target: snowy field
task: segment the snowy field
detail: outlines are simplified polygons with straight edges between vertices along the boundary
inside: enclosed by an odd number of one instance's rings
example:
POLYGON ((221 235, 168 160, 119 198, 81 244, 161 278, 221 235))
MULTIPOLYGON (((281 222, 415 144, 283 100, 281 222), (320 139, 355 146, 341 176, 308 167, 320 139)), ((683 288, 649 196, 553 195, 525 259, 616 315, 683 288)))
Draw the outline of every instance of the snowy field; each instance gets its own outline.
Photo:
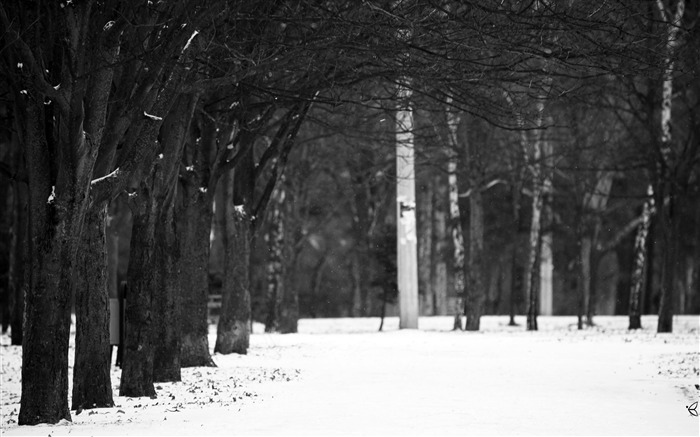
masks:
MULTIPOLYGON (((398 318, 387 319, 384 333, 377 333, 379 319, 318 319, 301 321, 299 335, 263 334, 261 325, 256 325, 248 356, 213 356, 218 368, 183 369, 183 382, 156 384, 158 399, 117 397, 121 370, 112 370, 116 407, 72 413, 73 423, 17 427, 20 393, 21 348, 9 345, 9 337, 2 336, 0 435, 461 435, 699 435, 700 420, 686 408, 699 399, 699 316, 676 316, 673 334, 656 334, 656 316, 643 317, 644 331, 627 332, 627 317, 597 317, 598 326, 577 332, 574 317, 541 317, 539 332, 524 332, 524 318, 517 318, 520 328, 506 327, 507 317, 483 317, 480 333, 451 332, 451 317, 420 318, 420 330, 398 330, 398 318)), ((212 325, 210 341, 213 346, 215 329, 212 325)))

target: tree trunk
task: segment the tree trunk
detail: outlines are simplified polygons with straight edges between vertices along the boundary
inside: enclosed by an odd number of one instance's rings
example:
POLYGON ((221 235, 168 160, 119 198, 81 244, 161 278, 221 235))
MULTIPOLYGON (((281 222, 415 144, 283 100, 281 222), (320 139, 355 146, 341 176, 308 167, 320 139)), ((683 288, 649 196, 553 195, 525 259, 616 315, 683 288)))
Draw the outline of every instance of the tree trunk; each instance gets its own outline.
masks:
POLYGON ((586 304, 590 298, 591 270, 591 259, 592 243, 591 238, 587 235, 587 231, 583 229, 586 225, 582 225, 579 240, 579 260, 578 264, 579 268, 579 284, 577 313, 578 319, 578 330, 583 329, 584 323, 584 316, 586 312, 586 304))
POLYGON ((26 288, 28 284, 29 269, 27 268, 29 261, 28 226, 29 221, 27 207, 29 195, 27 185, 18 181, 13 186, 12 232, 10 244, 9 281, 9 291, 11 318, 11 345, 22 345, 23 339, 23 325, 26 288))
MULTIPOLYGON (((209 342, 208 301, 210 286, 210 265, 215 259, 210 238, 212 232, 214 211, 212 207, 217 190, 217 181, 209 181, 210 175, 209 153, 215 151, 217 127, 215 123, 205 119, 200 127, 201 135, 199 143, 193 138, 187 143, 185 151, 187 166, 180 175, 181 207, 178 212, 177 235, 180 246, 180 322, 181 330, 180 363, 182 367, 216 366, 210 354, 209 342)), ((217 196, 217 214, 223 206, 217 196)))
POLYGON ((127 297, 125 351, 120 396, 155 396, 153 381, 180 381, 180 338, 177 302, 179 278, 178 273, 178 247, 175 240, 173 210, 180 164, 184 147, 185 137, 198 97, 197 95, 181 95, 176 101, 162 125, 161 153, 146 177, 141 183, 137 197, 133 202, 133 222, 130 259, 128 271, 129 293, 127 297))
POLYGON ((469 255, 466 293, 467 295, 465 308, 466 318, 465 330, 470 331, 478 331, 480 324, 480 318, 483 314, 485 309, 485 302, 486 298, 483 277, 483 261, 484 255, 483 251, 484 237, 483 206, 482 192, 476 187, 472 191, 469 198, 470 210, 469 255))
POLYGON ((155 229, 156 259, 156 271, 159 290, 155 295, 154 303, 155 311, 158 315, 158 322, 155 329, 155 335, 157 340, 154 359, 153 382, 175 382, 181 380, 181 363, 180 359, 181 343, 181 338, 179 314, 180 279, 181 279, 179 268, 181 264, 179 246, 175 233, 173 211, 174 206, 172 200, 164 202, 163 209, 159 215, 159 226, 155 229))
POLYGON ((292 286, 287 286, 284 293, 283 293, 279 319, 279 332, 284 334, 289 333, 294 333, 298 332, 299 306, 299 300, 298 293, 295 282, 296 281, 285 279, 285 283, 292 286))
POLYGON ((281 177, 272 199, 272 207, 270 211, 270 223, 268 231, 265 236, 265 240, 268 246, 268 258, 266 267, 267 279, 267 314, 265 324, 265 332, 275 332, 279 331, 280 315, 280 310, 285 292, 285 283, 284 260, 285 252, 284 248, 285 236, 284 218, 282 213, 283 205, 285 201, 285 194, 284 179, 281 177))
POLYGON ((215 352, 226 354, 234 353, 246 354, 249 346, 251 308, 250 307, 250 277, 249 273, 250 265, 251 222, 250 211, 245 194, 251 193, 243 187, 246 183, 244 170, 251 169, 241 167, 242 170, 236 169, 237 174, 235 178, 227 174, 223 182, 225 192, 224 201, 225 226, 224 239, 225 254, 221 312, 218 325, 215 352), (239 190, 247 193, 241 193, 240 197, 236 195, 239 190))
MULTIPOLYGON (((533 180, 532 197, 532 214, 529 239, 529 254, 524 276, 525 293, 528 299, 527 330, 538 330, 537 319, 539 307, 542 228, 542 219, 544 204, 544 175, 541 162, 544 154, 543 148, 544 136, 543 132, 538 132, 536 140, 533 145, 533 156, 529 165, 533 180)), ((537 126, 542 128, 542 117, 544 109, 544 104, 541 100, 538 104, 538 114, 537 126)))
POLYGON ((465 270, 464 259, 464 241, 462 232, 459 205, 459 190, 457 177, 459 154, 458 156, 459 143, 457 134, 460 122, 460 116, 448 107, 451 103, 448 99, 447 116, 448 138, 448 189, 449 211, 449 224, 451 233, 453 248, 454 287, 456 295, 455 317, 453 325, 453 329, 458 330, 462 330, 462 325, 461 316, 464 311, 463 299, 465 298, 465 281, 464 274, 465 270))
POLYGON ((51 162, 49 158, 43 99, 27 98, 23 133, 28 157, 27 166, 29 177, 30 254, 29 279, 25 304, 22 364, 22 392, 18 422, 21 426, 42 423, 55 423, 63 419, 71 420, 68 405, 68 351, 73 270, 88 199, 84 190, 89 184, 94 160, 83 133, 75 124, 79 119, 71 119, 57 144, 59 151, 58 166, 62 171, 58 173, 55 185, 51 182, 51 162))
POLYGON ((133 220, 129 263, 127 277, 129 288, 126 296, 124 350, 120 391, 120 396, 135 397, 147 396, 156 397, 153 381, 153 365, 155 357, 156 325, 153 302, 160 286, 156 272, 158 268, 155 251, 155 227, 159 226, 155 200, 146 183, 152 181, 152 176, 142 183, 136 199, 132 201, 132 214, 133 220))
MULTIPOLYGON (((9 255, 11 252, 10 244, 14 204, 11 193, 13 189, 12 184, 4 180, 4 176, 0 174, 0 206, 2 209, 0 213, 0 244, 7 252, 6 256, 4 252, 0 257, 4 261, 0 270, 0 322, 2 335, 7 334, 11 318, 10 306, 9 267, 9 255)), ((0 135, 0 147, 4 148, 5 144, 4 138, 0 135)), ((4 163, 5 159, 4 153, 0 152, 0 162, 4 163)), ((2 104, 0 104, 0 117, 5 112, 2 104)))
POLYGON ((180 264, 181 279, 180 290, 180 313, 181 331, 180 362, 182 367, 215 366, 210 353, 208 335, 209 258, 210 248, 210 234, 213 215, 211 197, 200 191, 198 185, 184 183, 182 196, 184 204, 179 213, 178 236, 181 251, 180 264))
MULTIPOLYGON (((600 254, 595 247, 592 247, 590 252, 589 271, 589 293, 586 308, 586 325, 590 327, 595 326, 594 319, 597 309, 599 298, 598 275, 598 268, 600 261, 600 254)), ((592 241, 596 241, 595 236, 592 241)))
POLYGON ((654 207, 653 191, 650 185, 649 190, 649 198, 644 204, 642 214, 642 222, 639 224, 634 246, 634 260, 632 273, 630 294, 629 301, 629 330, 642 329, 641 320, 642 302, 643 304, 642 292, 645 282, 645 269, 649 269, 646 257, 647 247, 647 239, 654 207))
POLYGON ((417 216, 418 238, 417 245, 418 267, 418 282, 419 294, 422 298, 421 314, 428 315, 435 315, 435 294, 432 286, 432 277, 431 277, 433 258, 432 254, 433 242, 433 224, 432 220, 433 210, 433 178, 428 175, 420 186, 417 198, 417 216))
POLYGON ((678 253, 678 238, 679 218, 677 200, 677 195, 672 182, 666 181, 661 188, 661 199, 657 223, 663 241, 664 255, 661 267, 661 291, 657 332, 662 333, 669 333, 673 331, 673 316, 675 311, 676 295, 675 279, 677 275, 678 253))
POLYGON ((452 255, 449 251, 447 221, 448 199, 448 192, 447 179, 441 170, 434 178, 434 184, 432 217, 432 222, 433 246, 431 252, 432 257, 431 268, 431 285, 434 295, 434 315, 448 315, 447 261, 452 255))
MULTIPOLYGON (((553 251, 553 233, 549 230, 541 234, 540 253, 540 286, 538 315, 550 316, 553 314, 553 273, 554 268, 553 251)), ((550 227, 553 219, 553 213, 551 203, 551 187, 547 190, 545 190, 542 221, 543 221, 543 228, 546 229, 550 227)))
POLYGON ((369 288, 370 273, 368 260, 370 255, 370 209, 368 188, 365 174, 371 162, 370 158, 364 159, 366 154, 360 151, 360 168, 352 168, 353 176, 352 180, 353 200, 353 216, 352 227, 355 243, 353 254, 355 261, 356 282, 355 284, 357 297, 353 303, 353 316, 367 317, 370 311, 369 288))
POLYGON ((664 69, 662 77, 662 93, 660 117, 661 136, 660 141, 660 160, 657 164, 657 170, 659 187, 656 191, 658 198, 656 203, 659 212, 657 222, 663 243, 664 253, 661 272, 661 292, 657 333, 672 332, 675 297, 675 284, 677 257, 677 246, 678 214, 676 210, 677 204, 676 172, 674 168, 678 163, 674 162, 672 136, 673 79, 675 68, 675 58, 680 39, 678 34, 681 29, 685 12, 685 0, 677 0, 675 11, 672 18, 661 1, 657 2, 662 20, 666 26, 666 32, 664 69))
POLYGON ((153 377, 155 382, 172 382, 181 380, 181 367, 180 354, 181 350, 180 311, 181 280, 180 269, 181 263, 180 245, 177 237, 174 214, 179 172, 190 125, 198 99, 198 95, 180 95, 162 124, 162 153, 153 170, 155 181, 153 194, 156 199, 156 210, 159 226, 156 227, 154 236, 158 290, 154 297, 155 332, 157 343, 155 351, 153 377))
POLYGON ((111 349, 109 331, 110 315, 106 265, 106 226, 107 205, 103 203, 90 208, 86 216, 81 248, 76 266, 75 300, 76 316, 75 360, 73 375, 72 409, 107 408, 114 406, 110 372, 111 349))
POLYGON ((537 316, 538 306, 540 265, 541 243, 541 215, 543 200, 543 195, 538 173, 533 186, 532 215, 532 220, 530 230, 528 262, 526 266, 524 284, 526 288, 526 295, 528 299, 527 330, 537 330, 537 316))
POLYGON ((520 198, 521 196, 520 192, 522 188, 519 183, 515 182, 511 188, 511 206, 513 217, 513 223, 511 227, 511 266, 510 289, 509 316, 509 326, 517 326, 515 319, 515 315, 517 311, 517 305, 520 300, 522 280, 519 276, 518 247, 519 247, 518 240, 521 216, 520 198))
MULTIPOLYGON (((284 279, 285 287, 280 308, 279 319, 279 332, 284 334, 289 333, 294 333, 298 332, 299 307, 299 299, 296 273, 298 270, 296 267, 298 251, 294 250, 290 250, 291 254, 286 260, 286 265, 284 268, 285 275, 284 279)), ((289 232, 285 232, 285 235, 289 235, 289 232)))

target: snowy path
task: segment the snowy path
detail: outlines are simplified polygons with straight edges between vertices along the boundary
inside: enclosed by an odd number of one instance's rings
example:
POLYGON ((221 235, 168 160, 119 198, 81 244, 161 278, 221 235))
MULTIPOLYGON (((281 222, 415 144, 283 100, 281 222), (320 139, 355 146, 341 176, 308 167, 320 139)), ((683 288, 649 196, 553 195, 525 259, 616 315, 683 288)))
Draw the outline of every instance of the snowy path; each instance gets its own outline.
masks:
MULTIPOLYGON (((647 366, 638 366, 645 355, 655 353, 655 349, 602 343, 554 344, 537 337, 499 338, 495 345, 489 335, 453 333, 396 332, 384 334, 358 334, 352 337, 332 336, 322 339, 327 343, 306 367, 308 371, 299 387, 275 394, 275 398, 245 410, 234 429, 243 434, 379 434, 383 435, 434 434, 545 434, 554 435, 589 434, 651 434, 655 435, 698 434, 698 419, 690 416, 684 407, 688 403, 679 387, 683 381, 652 380, 647 366)), ((666 353, 683 352, 685 347, 668 347, 666 353)))
MULTIPOLYGON (((278 374, 295 375, 298 369, 300 378, 252 378, 245 388, 258 396, 233 403, 219 402, 197 407, 188 402, 175 413, 167 396, 159 395, 167 410, 151 404, 148 410, 126 409, 133 400, 115 398, 128 420, 113 421, 110 410, 93 416, 73 416, 73 425, 29 427, 5 426, 6 411, 3 411, 3 435, 85 435, 89 434, 190 435, 498 435, 698 435, 700 421, 684 408, 698 399, 698 336, 697 317, 683 318, 684 327, 672 335, 655 335, 652 329, 632 334, 618 328, 625 318, 605 318, 606 333, 600 329, 577 332, 566 327, 573 319, 553 318, 543 320, 541 332, 533 333, 502 326, 504 318, 486 318, 483 333, 449 332, 450 318, 421 319, 421 331, 374 332, 376 320, 315 320, 302 323, 300 335, 254 335, 249 356, 215 356, 220 367, 205 374, 188 371, 185 379, 212 378, 219 385, 235 376, 266 369, 265 375, 278 374)), ((162 388, 181 401, 189 382, 162 388)), ((222 400, 231 395, 219 389, 222 400)), ((644 321, 647 327, 653 326, 652 319, 644 321)), ((7 406, 3 389, 3 410, 7 406)))

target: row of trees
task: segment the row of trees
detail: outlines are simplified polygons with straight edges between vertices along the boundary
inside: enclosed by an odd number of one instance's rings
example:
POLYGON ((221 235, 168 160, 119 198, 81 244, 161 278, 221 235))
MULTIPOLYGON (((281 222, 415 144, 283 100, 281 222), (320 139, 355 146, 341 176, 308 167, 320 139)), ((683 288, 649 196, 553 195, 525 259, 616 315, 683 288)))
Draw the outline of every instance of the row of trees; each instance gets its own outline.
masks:
POLYGON ((384 304, 397 293, 392 273, 392 208, 396 109, 411 108, 418 168, 417 231, 421 292, 427 313, 467 313, 466 329, 476 330, 489 302, 485 277, 491 258, 508 267, 511 295, 506 305, 512 316, 518 309, 518 294, 527 297, 528 329, 535 329, 554 265, 575 269, 580 324, 592 321, 596 305, 596 272, 601 258, 637 229, 630 301, 631 328, 638 327, 644 281, 659 288, 659 332, 671 331, 675 289, 698 287, 697 244, 683 246, 682 229, 697 219, 698 151, 697 5, 675 1, 616 1, 599 4, 537 0, 528 3, 504 1, 228 2, 69 1, 65 2, 5 2, 0 8, 2 36, 2 199, 9 207, 3 215, 14 338, 23 345, 21 424, 52 423, 71 417, 68 402, 68 343, 72 299, 76 316, 76 356, 73 374, 72 409, 113 406, 109 370, 109 295, 116 295, 114 235, 106 230, 127 208, 131 216, 125 346, 120 396, 155 396, 153 381, 178 381, 181 367, 213 365, 207 338, 207 306, 212 258, 217 261, 223 301, 214 351, 245 354, 249 346, 256 235, 265 237, 265 318, 267 329, 294 333, 299 313, 323 314, 316 298, 300 295, 301 272, 311 271, 306 289, 319 292, 330 252, 320 234, 344 224, 350 238, 333 244, 350 245, 351 315, 372 314, 371 287, 381 288, 384 304), (447 286, 452 286, 458 307, 449 308, 447 286), (652 249, 659 273, 646 262, 652 249), (330 206, 319 201, 337 192, 330 206))

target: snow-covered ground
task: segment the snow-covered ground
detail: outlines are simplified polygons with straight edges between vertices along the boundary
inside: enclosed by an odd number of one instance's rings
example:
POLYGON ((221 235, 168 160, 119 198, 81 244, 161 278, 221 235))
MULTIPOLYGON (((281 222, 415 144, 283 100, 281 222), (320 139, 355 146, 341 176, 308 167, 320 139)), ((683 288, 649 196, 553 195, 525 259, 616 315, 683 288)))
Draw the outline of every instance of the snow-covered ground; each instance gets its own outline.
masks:
MULTIPOLYGON (((112 371, 116 407, 72 413, 74 422, 30 427, 16 424, 19 409, 21 350, 2 337, 0 434, 5 435, 377 435, 698 435, 700 421, 686 409, 699 399, 699 316, 676 316, 673 334, 655 334, 656 316, 643 317, 644 330, 628 333, 626 317, 597 317, 598 327, 577 332, 574 317, 541 317, 539 332, 524 332, 524 318, 517 318, 520 328, 506 327, 507 317, 483 317, 481 333, 451 332, 451 317, 420 318, 420 330, 398 330, 398 318, 389 318, 382 333, 377 332, 379 319, 318 319, 301 321, 299 335, 253 334, 248 356, 213 356, 219 367, 183 369, 183 382, 157 384, 158 399, 117 397, 120 369, 112 371)), ((212 326, 211 345, 216 331, 212 326)))

